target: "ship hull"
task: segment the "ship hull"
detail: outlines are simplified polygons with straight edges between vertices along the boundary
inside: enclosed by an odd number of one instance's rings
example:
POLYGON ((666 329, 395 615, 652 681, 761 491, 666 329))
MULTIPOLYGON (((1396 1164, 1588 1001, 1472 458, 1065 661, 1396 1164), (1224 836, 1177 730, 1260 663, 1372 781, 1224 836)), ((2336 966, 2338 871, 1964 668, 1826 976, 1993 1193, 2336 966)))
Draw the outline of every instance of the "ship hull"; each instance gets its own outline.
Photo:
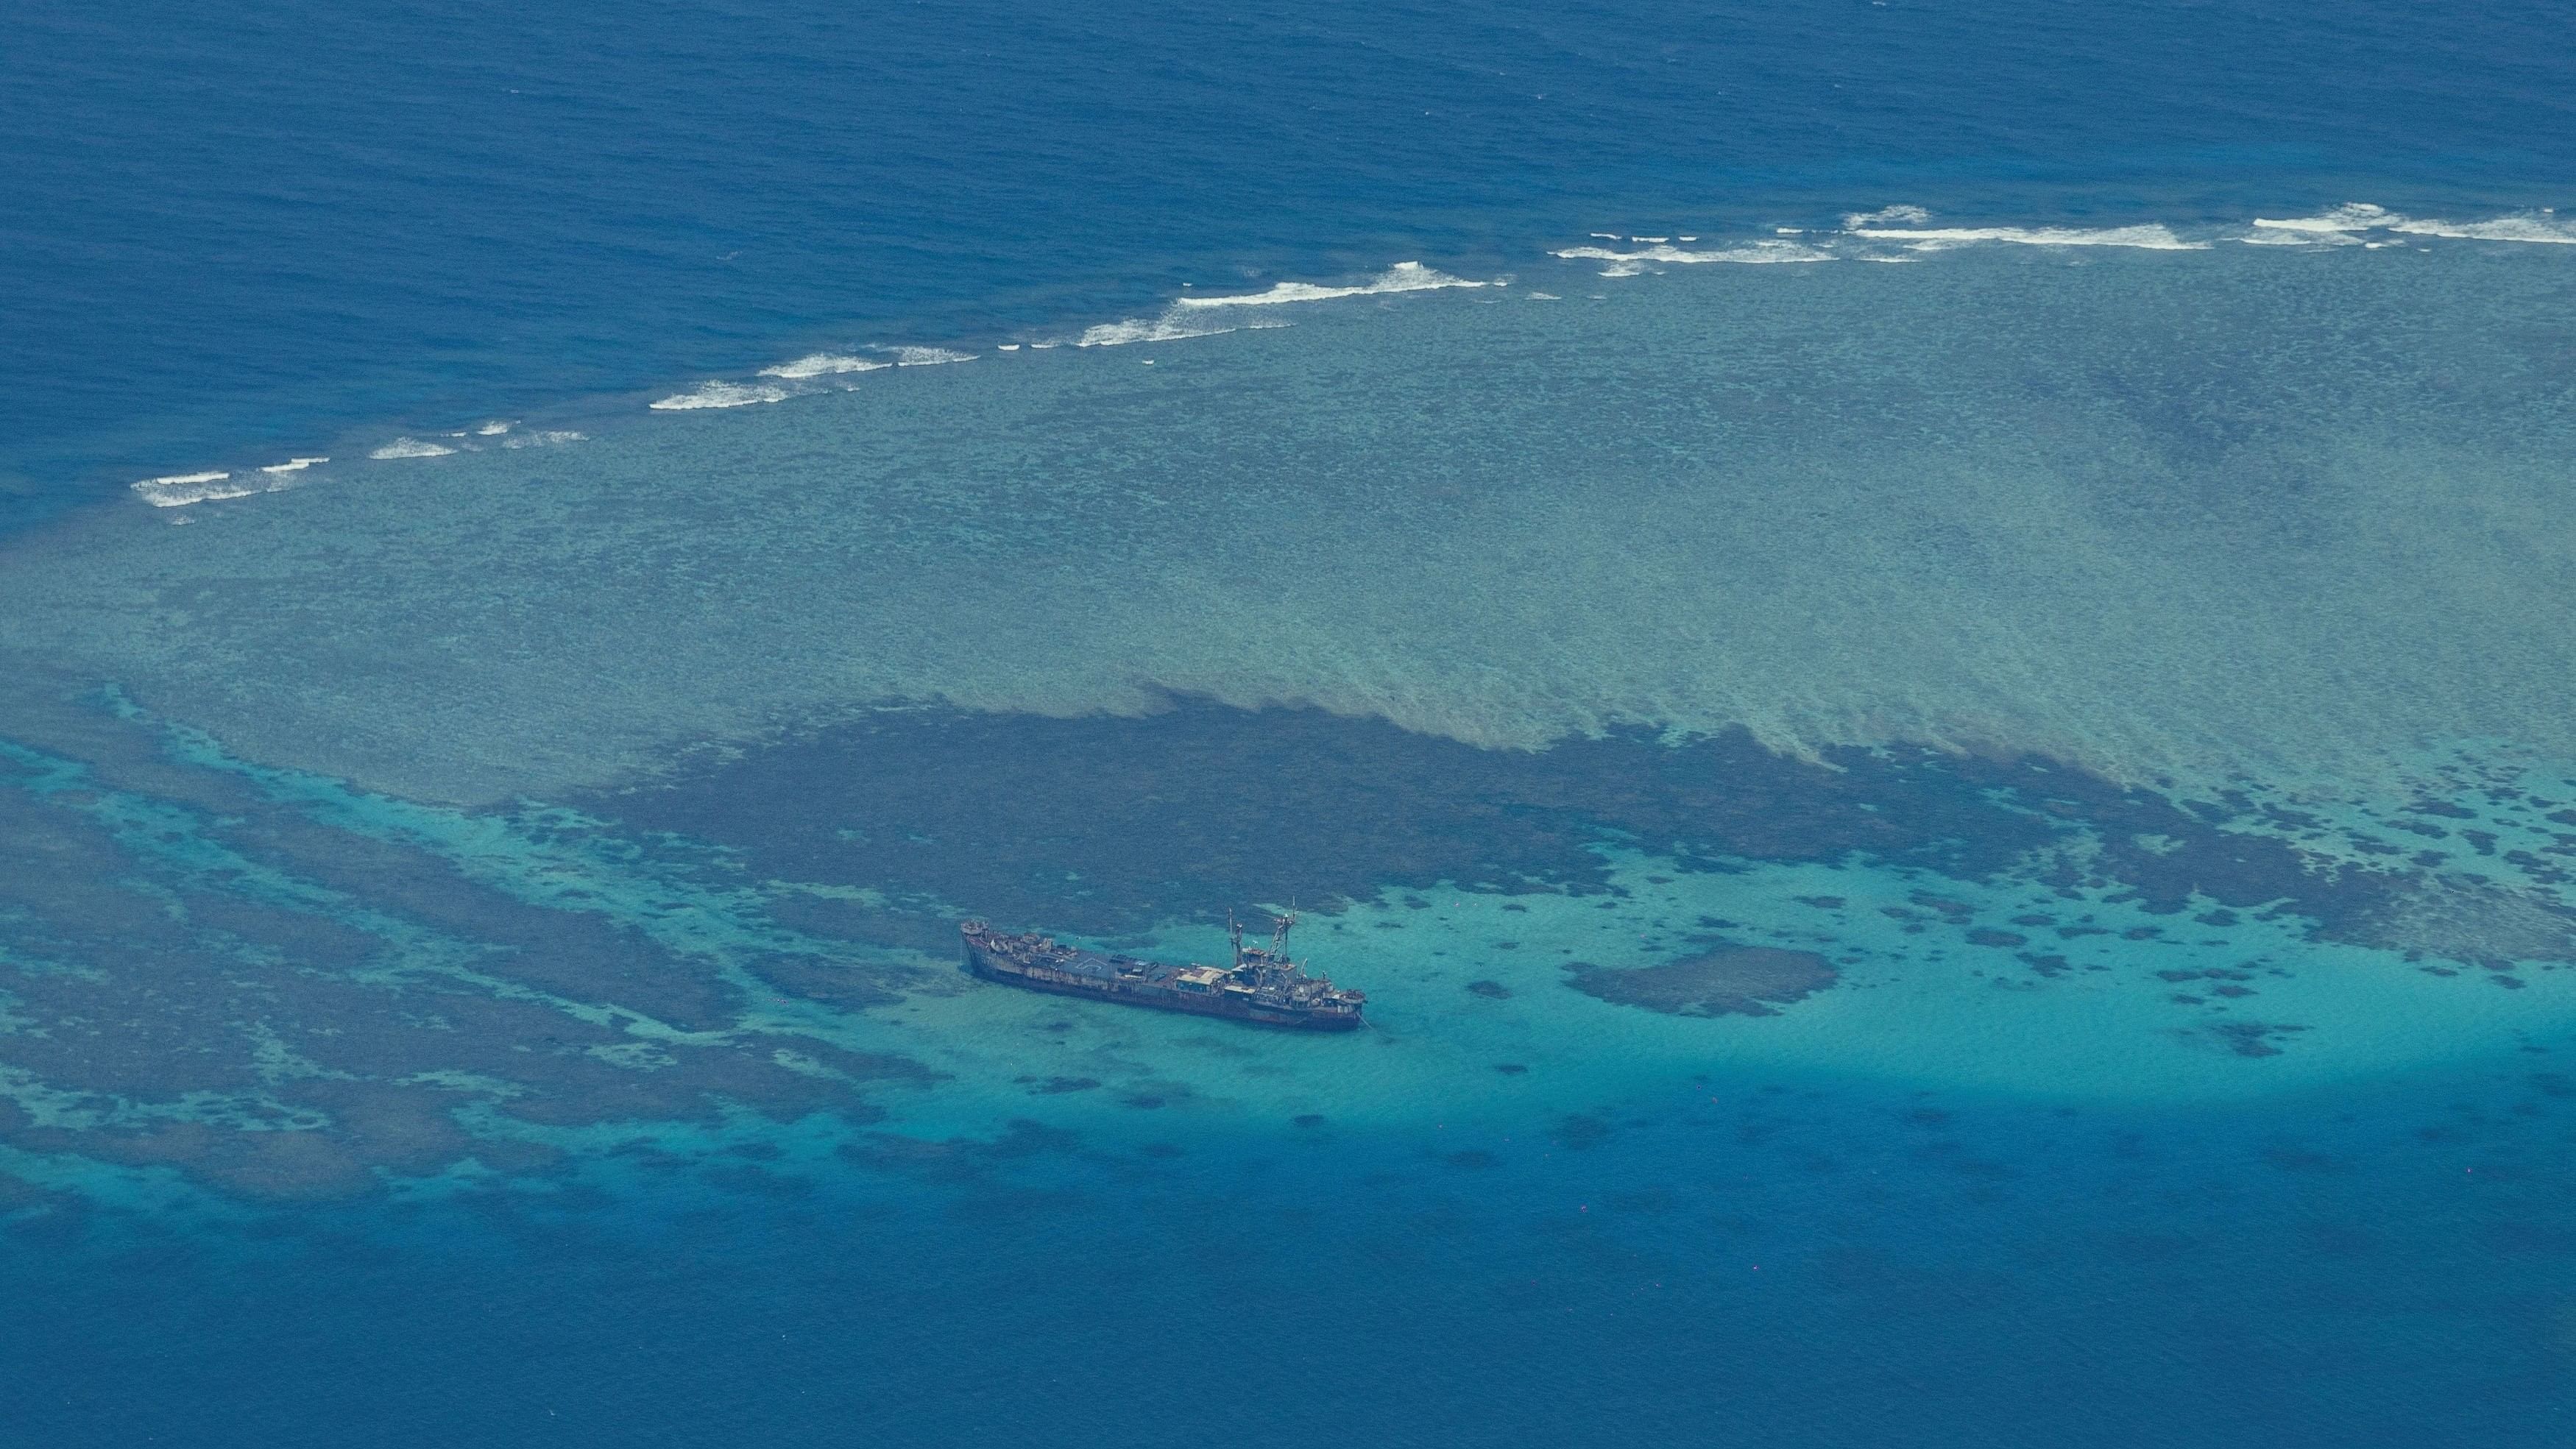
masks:
POLYGON ((1221 1018, 1287 1030, 1337 1032, 1354 1030, 1362 1023, 1358 1013, 1295 1013, 1278 1011, 1216 997, 1191 996, 1175 991, 1145 988, 1023 971, 970 945, 965 950, 965 963, 980 978, 1027 989, 1139 1007, 1221 1018))

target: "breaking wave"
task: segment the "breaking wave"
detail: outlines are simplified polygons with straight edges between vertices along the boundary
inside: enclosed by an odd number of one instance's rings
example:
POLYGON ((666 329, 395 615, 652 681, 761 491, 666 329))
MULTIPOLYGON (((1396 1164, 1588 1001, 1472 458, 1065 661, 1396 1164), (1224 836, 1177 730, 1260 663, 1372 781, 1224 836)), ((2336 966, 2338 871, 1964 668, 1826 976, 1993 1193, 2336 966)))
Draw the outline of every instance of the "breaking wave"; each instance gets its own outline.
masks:
POLYGON ((1227 333, 1243 328, 1286 326, 1276 321, 1234 320, 1218 323, 1207 319, 1233 309, 1326 301, 1352 297, 1502 285, 1444 274, 1417 261, 1400 262, 1365 283, 1335 286, 1303 282, 1281 282, 1260 293, 1178 297, 1163 315, 1149 319, 1130 319, 1089 327, 1074 340, 1077 346, 1094 347, 1181 340, 1227 333))
POLYGON ((2105 246, 2174 251, 2207 249, 2209 241, 2184 239, 2165 225, 2152 223, 2108 228, 2018 227, 1929 228, 1914 226, 1893 227, 1876 225, 1847 226, 1845 234, 1869 239, 1901 241, 1921 251, 1979 243, 1996 243, 2047 246, 2105 246))
POLYGON ((844 353, 819 352, 788 362, 761 369, 758 375, 793 381, 887 369, 897 364, 844 353))
POLYGON ((456 449, 442 444, 406 436, 402 436, 371 451, 368 456, 372 459, 381 461, 388 460, 447 456, 456 453, 456 449))
POLYGON ((2551 244, 2576 244, 2576 225, 2548 211, 2507 216, 2478 222, 2457 222, 2409 217, 2370 203, 2349 203, 2315 216, 2285 219, 2257 218, 2251 223, 2257 232, 2244 240, 2261 241, 2276 238, 2306 240, 2324 244, 2350 244, 2364 232, 2381 231, 2402 235, 2471 240, 2551 244))
POLYGON ((1924 207, 1908 204, 1897 204, 1869 212, 1848 214, 1843 219, 1843 226, 1849 230, 1892 224, 1915 226, 1926 224, 1931 220, 1932 213, 1924 207))
POLYGON ((228 471, 207 471, 189 474, 173 475, 139 481, 130 485, 131 489, 147 503, 164 508, 184 506, 198 502, 242 497, 264 491, 267 485, 235 480, 228 471))
POLYGON ((748 384, 714 380, 689 391, 659 399, 649 405, 653 411, 685 411, 728 408, 783 401, 792 394, 788 389, 772 385, 748 384))
POLYGON ((1135 343, 1172 341, 1230 333, 1238 329, 1231 325, 1206 325, 1182 320, 1177 308, 1161 317, 1152 319, 1132 319, 1089 327, 1074 340, 1077 347, 1121 346, 1135 343))
POLYGON ((1692 265, 1714 263, 1762 264, 1824 262, 1838 259, 1831 252, 1792 242, 1760 241, 1746 245, 1708 250, 1691 250, 1658 243, 1633 252, 1590 246, 1561 249, 1551 254, 1566 260, 1598 260, 1609 264, 1604 275, 1635 275, 1648 264, 1692 265))
POLYGON ((1300 282, 1280 282, 1261 293, 1212 296, 1186 296, 1176 300, 1175 307, 1196 309, 1275 305, 1330 300, 1344 297, 1389 294, 1455 288, 1478 288, 1495 284, 1456 277, 1437 271, 1417 261, 1399 262, 1369 282, 1336 287, 1300 282))

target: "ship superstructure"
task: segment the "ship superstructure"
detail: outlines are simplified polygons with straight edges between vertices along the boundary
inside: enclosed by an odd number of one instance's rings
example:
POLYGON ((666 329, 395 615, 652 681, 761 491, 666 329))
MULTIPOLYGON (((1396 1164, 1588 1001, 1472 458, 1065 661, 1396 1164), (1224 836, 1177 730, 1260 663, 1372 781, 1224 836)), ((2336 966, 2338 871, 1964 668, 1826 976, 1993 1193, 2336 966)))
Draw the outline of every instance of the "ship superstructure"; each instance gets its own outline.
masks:
POLYGON ((1298 916, 1293 911, 1276 916, 1269 946, 1245 946, 1243 926, 1229 914, 1232 965, 1173 965, 1084 950, 1036 933, 1012 934, 995 931, 981 921, 969 920, 960 927, 968 967, 981 977, 1034 989, 1299 1029, 1350 1030, 1361 1024, 1365 993, 1335 987, 1329 979, 1308 975, 1288 954, 1287 937, 1298 916))

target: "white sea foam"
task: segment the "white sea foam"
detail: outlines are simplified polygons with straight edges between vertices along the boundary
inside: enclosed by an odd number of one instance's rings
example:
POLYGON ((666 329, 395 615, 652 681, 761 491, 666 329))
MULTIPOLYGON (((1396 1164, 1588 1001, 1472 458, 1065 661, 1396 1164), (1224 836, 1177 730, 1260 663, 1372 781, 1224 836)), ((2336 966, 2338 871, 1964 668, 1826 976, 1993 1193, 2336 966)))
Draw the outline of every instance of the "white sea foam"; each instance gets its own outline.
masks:
POLYGON ((1175 306, 1187 308, 1214 308, 1271 305, 1328 300, 1356 296, 1402 293, 1453 288, 1478 288, 1491 284, 1444 274, 1417 261, 1400 262, 1366 283, 1335 287, 1299 282, 1282 282, 1261 293, 1206 297, 1192 296, 1177 299, 1175 306))
POLYGON ((1228 333, 1237 329, 1230 325, 1210 325, 1204 322, 1186 319, 1176 306, 1157 319, 1131 319, 1089 327, 1075 339, 1074 345, 1081 347, 1118 346, 1141 342, 1174 341, 1228 333))
POLYGON ((651 410, 680 411, 729 408, 782 401, 791 395, 789 389, 767 384, 747 384, 717 380, 704 383, 691 391, 666 397, 649 404, 651 410))
POLYGON ((2576 225, 2548 213, 2528 213, 2475 222, 2463 222, 2409 217, 2368 203, 2350 203, 2315 216, 2289 219, 2257 218, 2252 223, 2258 237, 2268 233, 2318 240, 2351 239, 2353 234, 2374 231, 2452 239, 2551 244, 2576 244, 2576 225))
POLYGON ((492 420, 484 423, 474 430, 476 435, 486 437, 499 436, 509 433, 516 424, 514 420, 492 420))
POLYGON ((236 476, 233 472, 213 470, 141 480, 129 486, 144 501, 158 508, 175 508, 208 501, 221 501, 281 490, 293 486, 293 475, 313 466, 330 461, 327 456, 308 456, 258 468, 259 477, 236 476))
POLYGON ((896 346, 884 349, 894 357, 897 364, 903 366, 923 366, 949 364, 975 360, 976 354, 929 346, 896 346))
POLYGON ((1872 212, 1848 214, 1842 219, 1846 230, 1856 230, 1863 227, 1897 224, 1919 226, 1930 221, 1932 213, 1921 206, 1901 204, 1886 207, 1872 212))
POLYGON ((403 435, 371 451, 369 457, 375 460, 388 460, 448 456, 458 451, 452 447, 403 435))
POLYGON ((2164 225, 2151 223, 2109 228, 2021 227, 1928 228, 1863 225, 1847 227, 1847 234, 1869 239, 1902 241, 1921 251, 1978 243, 1997 243, 2046 246, 2104 246, 2173 251, 2207 249, 2209 242, 2185 240, 2164 225))
POLYGON ((260 484, 233 481, 233 475, 226 471, 206 471, 188 474, 171 475, 135 482, 129 486, 144 501, 156 507, 177 507, 204 501, 244 497, 265 490, 260 484))
POLYGON ((2258 229, 2233 239, 2243 244, 2300 248, 2339 247, 2365 245, 2359 236, 2344 232, 2273 226, 2259 220, 2253 224, 2258 229))
POLYGON ((757 375, 794 381, 887 369, 896 364, 844 353, 817 352, 788 362, 761 369, 757 375))
POLYGON ((2484 222, 2464 223, 2411 219, 2390 229, 2409 234, 2461 239, 2551 244, 2576 244, 2576 225, 2550 217, 2525 215, 2501 218, 2484 222))
POLYGON ((511 449, 534 447, 558 446, 587 440, 587 435, 579 431, 567 430, 539 430, 511 436, 505 440, 501 446, 511 449))
POLYGON ((2297 237, 2344 238, 2354 233, 2383 228, 2407 220, 2376 205, 2352 202, 2316 216, 2282 219, 2256 217, 2251 224, 2258 232, 2297 237))
POLYGON ((1630 252, 1598 247, 1578 247, 1559 250, 1552 255, 1569 260, 1599 260, 1609 264, 1603 275, 1634 276, 1650 263, 1689 265, 1713 263, 1738 263, 1759 264, 1820 262, 1836 260, 1832 253, 1798 243, 1764 240, 1740 246, 1706 250, 1689 250, 1669 245, 1656 245, 1630 252))

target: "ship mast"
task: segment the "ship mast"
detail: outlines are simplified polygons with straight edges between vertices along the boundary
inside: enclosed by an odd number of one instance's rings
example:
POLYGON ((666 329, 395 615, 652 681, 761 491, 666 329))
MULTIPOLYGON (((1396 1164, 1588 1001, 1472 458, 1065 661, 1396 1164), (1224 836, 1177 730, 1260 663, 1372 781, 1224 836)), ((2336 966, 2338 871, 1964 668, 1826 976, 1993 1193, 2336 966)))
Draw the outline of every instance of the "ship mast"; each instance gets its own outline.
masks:
POLYGON ((1289 912, 1273 914, 1274 927, 1268 949, 1246 948, 1243 941, 1244 927, 1229 908, 1228 927, 1233 953, 1233 970, 1240 972, 1246 968, 1248 957, 1252 966, 1254 984, 1264 987, 1277 986, 1294 973, 1294 966, 1287 956, 1287 941, 1290 930, 1300 918, 1293 908, 1289 912))

